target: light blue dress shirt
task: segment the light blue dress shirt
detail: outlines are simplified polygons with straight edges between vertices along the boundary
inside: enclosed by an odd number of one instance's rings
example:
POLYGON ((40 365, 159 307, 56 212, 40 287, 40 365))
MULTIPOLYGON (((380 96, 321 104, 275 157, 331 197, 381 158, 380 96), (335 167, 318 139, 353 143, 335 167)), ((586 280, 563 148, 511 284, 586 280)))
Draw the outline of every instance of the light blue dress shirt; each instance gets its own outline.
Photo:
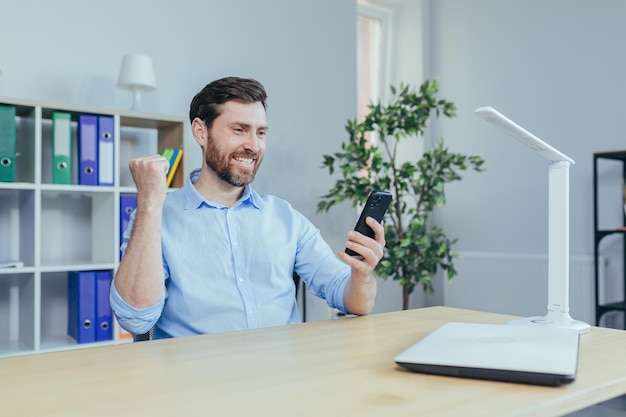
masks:
MULTIPOLYGON (((301 321, 295 298, 294 271, 302 278, 310 292, 325 300, 330 307, 345 312, 343 297, 344 288, 351 272, 350 267, 340 260, 310 221, 285 201, 274 196, 257 194, 250 186, 246 187, 241 198, 230 208, 203 198, 192 184, 199 178, 199 170, 194 170, 182 189, 167 194, 163 209, 161 234, 165 290, 162 299, 155 305, 141 309, 135 308, 126 303, 112 284, 110 298, 111 306, 121 326, 133 334, 143 334, 155 325, 155 338, 174 337, 239 330, 296 323, 301 321)), ((125 251, 131 234, 135 216, 133 212, 120 249, 125 251)))

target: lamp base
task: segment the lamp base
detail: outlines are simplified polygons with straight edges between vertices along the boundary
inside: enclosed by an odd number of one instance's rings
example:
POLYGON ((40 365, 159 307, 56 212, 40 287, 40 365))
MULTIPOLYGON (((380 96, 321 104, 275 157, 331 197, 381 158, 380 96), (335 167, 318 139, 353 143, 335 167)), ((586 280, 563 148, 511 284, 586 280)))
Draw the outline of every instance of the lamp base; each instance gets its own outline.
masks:
POLYGON ((132 103, 131 110, 136 111, 142 110, 141 109, 142 105, 141 104, 141 89, 139 88, 132 88, 132 93, 133 99, 132 103))
POLYGON ((547 316, 537 317, 530 317, 512 320, 505 323, 511 325, 529 325, 573 329, 578 330, 579 334, 589 333, 591 326, 584 322, 572 319, 568 313, 562 313, 548 312, 547 316))

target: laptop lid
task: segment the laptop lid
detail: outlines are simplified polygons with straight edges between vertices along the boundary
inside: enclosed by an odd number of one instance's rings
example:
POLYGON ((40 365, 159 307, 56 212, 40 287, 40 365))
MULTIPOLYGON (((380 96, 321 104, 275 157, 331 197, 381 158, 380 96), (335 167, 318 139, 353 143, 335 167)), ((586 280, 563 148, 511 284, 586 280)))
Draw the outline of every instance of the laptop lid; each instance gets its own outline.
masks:
POLYGON ((556 386, 571 383, 576 379, 579 347, 579 334, 577 330, 536 325, 518 326, 502 324, 486 324, 449 322, 441 326, 404 351, 397 355, 394 359, 397 364, 411 371, 432 374, 532 384, 556 386))

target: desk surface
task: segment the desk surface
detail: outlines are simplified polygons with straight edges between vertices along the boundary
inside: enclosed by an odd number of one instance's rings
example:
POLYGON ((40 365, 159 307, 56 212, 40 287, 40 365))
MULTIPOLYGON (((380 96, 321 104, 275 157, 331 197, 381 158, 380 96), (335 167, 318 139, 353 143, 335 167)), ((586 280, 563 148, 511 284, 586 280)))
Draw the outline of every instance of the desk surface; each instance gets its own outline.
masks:
POLYGON ((626 393, 626 331, 593 327, 590 333, 581 336, 578 378, 573 384, 557 388, 426 375, 404 371, 393 362, 394 356, 445 322, 451 321, 497 323, 509 320, 509 316, 442 307, 413 310, 263 329, 75 350, 0 359, 0 414, 14 417, 27 416, 209 416, 394 416, 536 416, 561 415, 626 393))

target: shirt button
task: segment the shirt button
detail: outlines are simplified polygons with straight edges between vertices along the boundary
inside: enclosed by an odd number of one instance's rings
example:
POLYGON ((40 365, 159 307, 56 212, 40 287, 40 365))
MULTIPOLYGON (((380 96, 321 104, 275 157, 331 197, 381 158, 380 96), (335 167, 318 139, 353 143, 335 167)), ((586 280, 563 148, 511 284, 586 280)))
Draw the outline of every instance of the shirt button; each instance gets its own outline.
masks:
POLYGON ((239 277, 238 280, 239 282, 243 282, 243 278, 241 277, 239 277))
POLYGON ((254 310, 252 309, 250 309, 249 312, 250 314, 254 314, 254 310))

